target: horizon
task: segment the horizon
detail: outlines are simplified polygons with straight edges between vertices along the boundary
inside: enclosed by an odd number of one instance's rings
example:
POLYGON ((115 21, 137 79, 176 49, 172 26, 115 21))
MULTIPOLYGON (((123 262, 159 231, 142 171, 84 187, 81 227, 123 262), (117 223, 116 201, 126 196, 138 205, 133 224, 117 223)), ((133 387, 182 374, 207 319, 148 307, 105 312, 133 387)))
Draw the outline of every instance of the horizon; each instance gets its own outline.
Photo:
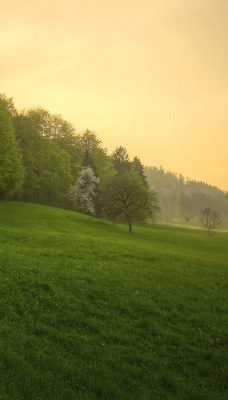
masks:
POLYGON ((145 166, 162 166, 165 171, 176 172, 191 180, 201 181, 228 193, 228 170, 227 159, 228 137, 227 131, 228 125, 226 105, 228 96, 228 24, 228 3, 224 0, 216 2, 212 0, 192 1, 190 5, 187 0, 164 0, 158 4, 154 1, 118 0, 111 5, 103 0, 97 0, 92 4, 87 0, 81 2, 70 0, 66 6, 62 0, 37 0, 33 2, 10 0, 2 6, 0 18, 1 91, 13 99, 17 109, 42 107, 54 114, 60 114, 75 126, 78 133, 88 129, 95 132, 110 153, 118 146, 125 146, 131 158, 137 155, 145 166))

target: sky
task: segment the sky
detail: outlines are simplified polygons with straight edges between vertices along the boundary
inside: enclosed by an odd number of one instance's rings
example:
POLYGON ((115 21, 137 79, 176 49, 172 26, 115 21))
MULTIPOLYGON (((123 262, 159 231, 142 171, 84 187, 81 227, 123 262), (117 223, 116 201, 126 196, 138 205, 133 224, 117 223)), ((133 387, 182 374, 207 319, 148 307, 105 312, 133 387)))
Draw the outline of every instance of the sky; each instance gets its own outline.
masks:
POLYGON ((187 178, 205 181, 228 192, 228 0, 49 0, 0 0, 0 92, 12 97, 18 110, 40 106, 55 114, 61 114, 63 118, 73 123, 79 134, 87 129, 94 131, 110 153, 119 145, 126 147, 131 157, 138 156, 144 165, 162 167, 166 170, 182 173, 187 178))

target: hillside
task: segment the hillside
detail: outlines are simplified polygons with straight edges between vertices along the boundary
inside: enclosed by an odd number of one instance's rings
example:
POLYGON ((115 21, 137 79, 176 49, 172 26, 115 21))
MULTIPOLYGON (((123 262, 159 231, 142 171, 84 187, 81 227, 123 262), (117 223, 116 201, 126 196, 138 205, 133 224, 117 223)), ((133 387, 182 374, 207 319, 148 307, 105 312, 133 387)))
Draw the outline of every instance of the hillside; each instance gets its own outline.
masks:
POLYGON ((216 187, 199 181, 191 180, 189 178, 185 178, 182 174, 173 173, 169 171, 165 171, 162 167, 145 167, 145 175, 152 190, 155 190, 158 194, 158 198, 161 209, 160 220, 167 222, 165 223, 180 222, 190 225, 200 225, 200 216, 202 211, 206 206, 216 210, 221 216, 223 221, 222 225, 223 229, 228 229, 228 194, 216 187))
POLYGON ((136 227, 134 235, 128 235, 126 225, 117 225, 72 212, 50 207, 16 202, 0 202, 0 279, 1 283, 0 302, 0 398, 4 400, 34 399, 63 400, 73 400, 112 399, 117 400, 178 399, 217 400, 227 398, 227 359, 225 351, 227 344, 225 329, 227 322, 227 291, 228 233, 217 232, 211 240, 205 231, 164 226, 136 227))

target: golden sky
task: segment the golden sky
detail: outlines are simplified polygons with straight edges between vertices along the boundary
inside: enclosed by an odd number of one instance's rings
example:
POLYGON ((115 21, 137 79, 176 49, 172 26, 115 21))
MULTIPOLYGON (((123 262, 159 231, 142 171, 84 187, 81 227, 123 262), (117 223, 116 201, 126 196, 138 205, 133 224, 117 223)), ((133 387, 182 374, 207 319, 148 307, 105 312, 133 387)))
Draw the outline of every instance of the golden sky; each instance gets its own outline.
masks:
POLYGON ((202 180, 228 191, 228 0, 6 0, 0 0, 0 91, 13 98, 18 109, 40 106, 58 114, 74 124, 78 132, 88 129, 94 130, 107 148, 112 152, 119 145, 125 146, 132 158, 136 154, 145 165, 163 166, 167 170, 179 172, 192 179, 202 180))

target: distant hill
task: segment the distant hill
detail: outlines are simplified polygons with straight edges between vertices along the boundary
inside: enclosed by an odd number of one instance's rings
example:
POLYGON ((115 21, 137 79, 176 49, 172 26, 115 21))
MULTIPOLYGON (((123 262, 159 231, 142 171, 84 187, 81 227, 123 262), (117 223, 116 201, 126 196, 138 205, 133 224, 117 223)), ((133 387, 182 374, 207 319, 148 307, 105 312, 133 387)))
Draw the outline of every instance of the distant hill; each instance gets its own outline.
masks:
POLYGON ((186 179, 183 175, 167 171, 162 168, 152 167, 145 167, 145 174, 150 187, 157 192, 161 208, 161 219, 168 222, 179 221, 190 223, 197 224, 202 210, 206 207, 211 207, 216 210, 222 217, 224 222, 222 226, 227 227, 228 225, 228 194, 216 187, 203 182, 186 179))

